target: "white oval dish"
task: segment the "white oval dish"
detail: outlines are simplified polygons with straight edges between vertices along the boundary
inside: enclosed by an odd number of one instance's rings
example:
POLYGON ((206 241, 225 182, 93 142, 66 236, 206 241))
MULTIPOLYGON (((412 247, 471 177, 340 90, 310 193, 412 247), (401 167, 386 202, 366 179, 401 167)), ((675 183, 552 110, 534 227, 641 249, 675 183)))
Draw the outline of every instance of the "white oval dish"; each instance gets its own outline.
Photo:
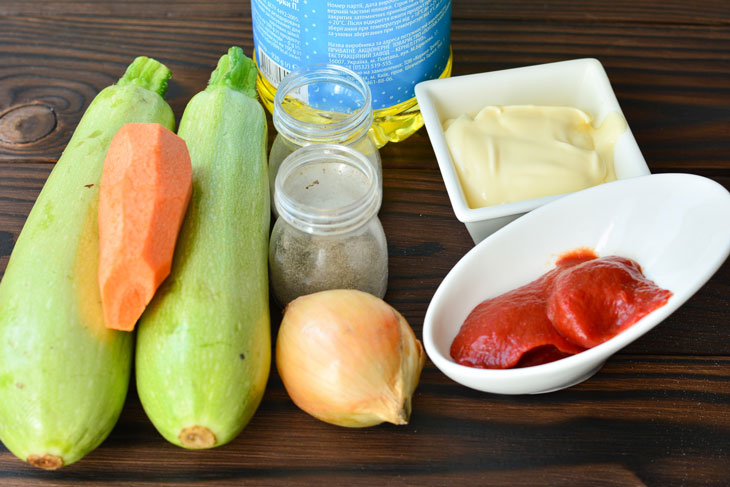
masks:
POLYGON ((425 348, 432 361, 444 374, 462 385, 481 391, 504 394, 544 393, 565 388, 583 381, 599 370, 608 357, 646 333, 677 309, 708 281, 730 254, 730 193, 718 183, 703 177, 686 174, 659 174, 607 183, 563 197, 533 211, 504 227, 481 242, 464 256, 446 276, 434 295, 426 313, 423 330, 425 348), (530 282, 551 269, 560 254, 579 247, 591 247, 599 256, 618 255, 636 260, 648 278, 673 293, 667 304, 643 318, 631 327, 605 343, 570 357, 538 366, 504 370, 471 368, 457 364, 449 355, 450 345, 468 314, 480 302, 530 282))

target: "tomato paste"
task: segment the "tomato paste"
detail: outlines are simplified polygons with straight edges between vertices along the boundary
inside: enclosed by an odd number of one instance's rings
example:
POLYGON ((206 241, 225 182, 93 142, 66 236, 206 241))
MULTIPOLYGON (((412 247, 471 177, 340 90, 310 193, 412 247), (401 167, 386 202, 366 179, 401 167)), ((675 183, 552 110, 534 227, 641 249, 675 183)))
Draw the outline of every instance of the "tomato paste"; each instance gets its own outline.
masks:
POLYGON ((657 286, 644 276, 638 263, 630 259, 614 256, 598 258, 592 250, 579 249, 563 255, 556 263, 556 267, 533 282, 481 303, 467 317, 451 346, 451 356, 460 364, 480 368, 506 368, 532 366, 557 360, 600 344, 613 337, 668 301, 672 293, 657 286))

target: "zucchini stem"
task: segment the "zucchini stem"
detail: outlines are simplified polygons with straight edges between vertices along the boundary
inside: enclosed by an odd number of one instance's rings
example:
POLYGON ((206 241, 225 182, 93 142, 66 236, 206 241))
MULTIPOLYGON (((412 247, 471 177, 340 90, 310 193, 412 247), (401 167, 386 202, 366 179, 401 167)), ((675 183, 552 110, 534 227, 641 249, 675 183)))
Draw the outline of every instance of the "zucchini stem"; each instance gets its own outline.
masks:
POLYGON ((128 67, 124 75, 119 80, 116 85, 121 86, 131 84, 137 85, 146 89, 157 93, 164 98, 168 87, 168 81, 171 76, 171 71, 165 65, 154 59, 143 56, 139 56, 128 67))
POLYGON ((253 99, 257 99, 256 86, 257 69, 254 62, 244 54, 240 47, 234 46, 228 49, 228 53, 222 56, 219 60, 217 67, 211 75, 206 92, 220 86, 225 86, 231 89, 242 92, 253 99))

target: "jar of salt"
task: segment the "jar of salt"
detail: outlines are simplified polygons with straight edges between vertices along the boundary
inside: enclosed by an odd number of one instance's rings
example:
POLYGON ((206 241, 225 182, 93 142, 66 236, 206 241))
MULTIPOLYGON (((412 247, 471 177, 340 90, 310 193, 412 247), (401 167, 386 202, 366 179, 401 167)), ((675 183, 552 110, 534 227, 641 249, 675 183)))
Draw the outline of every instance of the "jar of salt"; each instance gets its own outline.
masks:
POLYGON ((298 149, 284 160, 275 179, 274 203, 279 215, 272 232, 269 251, 270 279, 274 296, 280 305, 284 306, 299 296, 330 289, 358 289, 382 298, 386 293, 388 272, 386 238, 378 216, 381 200, 380 178, 373 164, 361 153, 347 146, 335 144, 315 144, 298 149))
POLYGON ((332 143, 346 145, 355 149, 367 157, 380 175, 381 170, 381 160, 377 146, 370 137, 370 130, 373 118, 370 89, 367 84, 358 74, 344 67, 331 64, 315 64, 303 66, 287 74, 280 84, 274 99, 272 120, 277 132, 269 156, 269 178, 271 186, 272 207, 275 217, 278 211, 274 203, 275 179, 283 160, 297 149, 312 144, 332 143))

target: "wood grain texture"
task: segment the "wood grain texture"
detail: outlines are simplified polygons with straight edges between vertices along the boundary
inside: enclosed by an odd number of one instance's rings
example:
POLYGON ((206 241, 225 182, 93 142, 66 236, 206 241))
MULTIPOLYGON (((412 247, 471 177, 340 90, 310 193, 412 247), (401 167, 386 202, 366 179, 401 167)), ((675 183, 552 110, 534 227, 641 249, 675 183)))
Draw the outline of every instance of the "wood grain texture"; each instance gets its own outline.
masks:
MULTIPOLYGON (((726 262, 708 284, 667 320, 615 356, 592 379, 564 391, 538 396, 501 396, 475 392, 450 381, 428 361, 417 390, 409 426, 384 425, 360 430, 333 427, 307 416, 290 401, 274 368, 262 405, 245 431, 230 444, 210 451, 186 451, 165 442, 146 417, 132 385, 122 416, 109 438, 81 462, 52 473, 31 468, 0 447, 0 485, 25 486, 109 485, 120 486, 260 485, 265 486, 347 485, 616 486, 727 486, 730 475, 730 326, 730 262, 726 262)), ((627 119, 652 172, 687 172, 711 177, 730 190, 730 5, 725 0, 683 1, 504 1, 454 0, 452 36, 455 75, 582 57, 597 57, 604 65, 627 119)), ((174 2, 143 1, 7 0, 0 2, 0 268, 2 272, 31 207, 86 108, 98 91, 116 81, 136 54, 157 57, 174 71, 167 98, 179 120, 188 99, 204 87, 218 57, 235 43, 251 53, 250 1, 181 0, 174 2)), ((420 338, 427 305, 446 273, 473 245, 465 228, 455 218, 424 128, 404 142, 383 147, 384 199, 380 215, 388 240, 390 277, 386 300, 403 313, 420 338)), ((272 306, 272 332, 278 329, 281 311, 272 306)))
POLYGON ((46 472, 24 466, 8 453, 0 454, 0 469, 10 485, 71 485, 105 479, 104 485, 239 485, 243 481, 258 485, 374 485, 510 485, 679 485, 675 479, 691 479, 686 485, 724 486, 730 470, 722 445, 727 433, 723 419, 730 390, 730 363, 727 357, 687 358, 679 360, 672 356, 623 356, 614 358, 592 380, 558 393, 535 396, 503 396, 478 393, 451 382, 432 366, 427 366, 414 399, 414 412, 409 425, 401 427, 387 425, 366 429, 343 429, 317 421, 296 408, 285 393, 275 370, 272 374, 264 400, 253 420, 239 437, 226 446, 206 451, 187 451, 165 443, 147 420, 132 388, 118 425, 103 445, 80 462, 56 472, 46 472))
MULTIPOLYGON (((389 259, 389 287, 386 299, 404 315, 420 337, 426 308, 443 277, 473 245, 465 227, 455 218, 439 172, 434 169, 386 169, 384 173, 384 198, 380 217, 388 239, 389 259)), ((730 340, 730 302, 730 262, 726 262, 707 285, 656 329, 627 348, 628 352, 636 354, 719 355, 727 353, 730 340)), ((0 163, 0 270, 4 271, 10 253, 25 220, 53 165, 46 163, 0 163)), ((730 190, 730 175, 714 178, 730 190)), ((277 315, 273 323, 278 324, 277 315)))
MULTIPOLYGON (((609 22, 620 23, 730 25, 730 18, 725 0, 705 0, 689 2, 683 0, 649 1, 616 0, 607 4, 604 0, 577 1, 573 0, 552 1, 524 0, 503 1, 457 0, 452 4, 452 18, 457 21, 464 19, 476 19, 561 22, 566 21, 577 21, 589 23, 609 22)), ((172 2, 137 0, 104 1, 58 0, 39 2, 32 0, 4 0, 0 5, 0 16, 23 15, 32 16, 94 15, 124 17, 133 17, 142 10, 146 18, 250 18, 250 0, 215 0, 215 6, 211 6, 210 0, 176 0, 172 2)))
MULTIPOLYGON (((604 65, 630 126, 651 168, 723 168, 730 154, 730 105, 730 27, 684 26, 660 25, 650 29, 636 25, 537 24, 526 22, 495 22, 471 20, 453 24, 454 75, 496 70, 581 57, 597 57, 604 65)), ((252 51, 251 23, 242 19, 176 19, 168 20, 144 19, 132 23, 119 17, 6 17, 0 32, 0 45, 14 45, 12 52, 0 49, 0 113, 32 103, 50 107, 58 120, 51 134, 31 144, 10 144, 0 141, 0 160, 34 160, 51 162, 58 158, 86 107, 100 90, 116 81, 136 55, 145 54, 166 63, 173 73, 167 98, 179 120, 190 95, 203 89, 218 57, 232 44, 240 44, 248 54, 252 51), (184 50, 173 48, 180 41, 186 46, 184 50)), ((428 140, 425 131, 410 144, 386 146, 383 159, 385 165, 423 167, 426 160, 434 161, 428 140)))

